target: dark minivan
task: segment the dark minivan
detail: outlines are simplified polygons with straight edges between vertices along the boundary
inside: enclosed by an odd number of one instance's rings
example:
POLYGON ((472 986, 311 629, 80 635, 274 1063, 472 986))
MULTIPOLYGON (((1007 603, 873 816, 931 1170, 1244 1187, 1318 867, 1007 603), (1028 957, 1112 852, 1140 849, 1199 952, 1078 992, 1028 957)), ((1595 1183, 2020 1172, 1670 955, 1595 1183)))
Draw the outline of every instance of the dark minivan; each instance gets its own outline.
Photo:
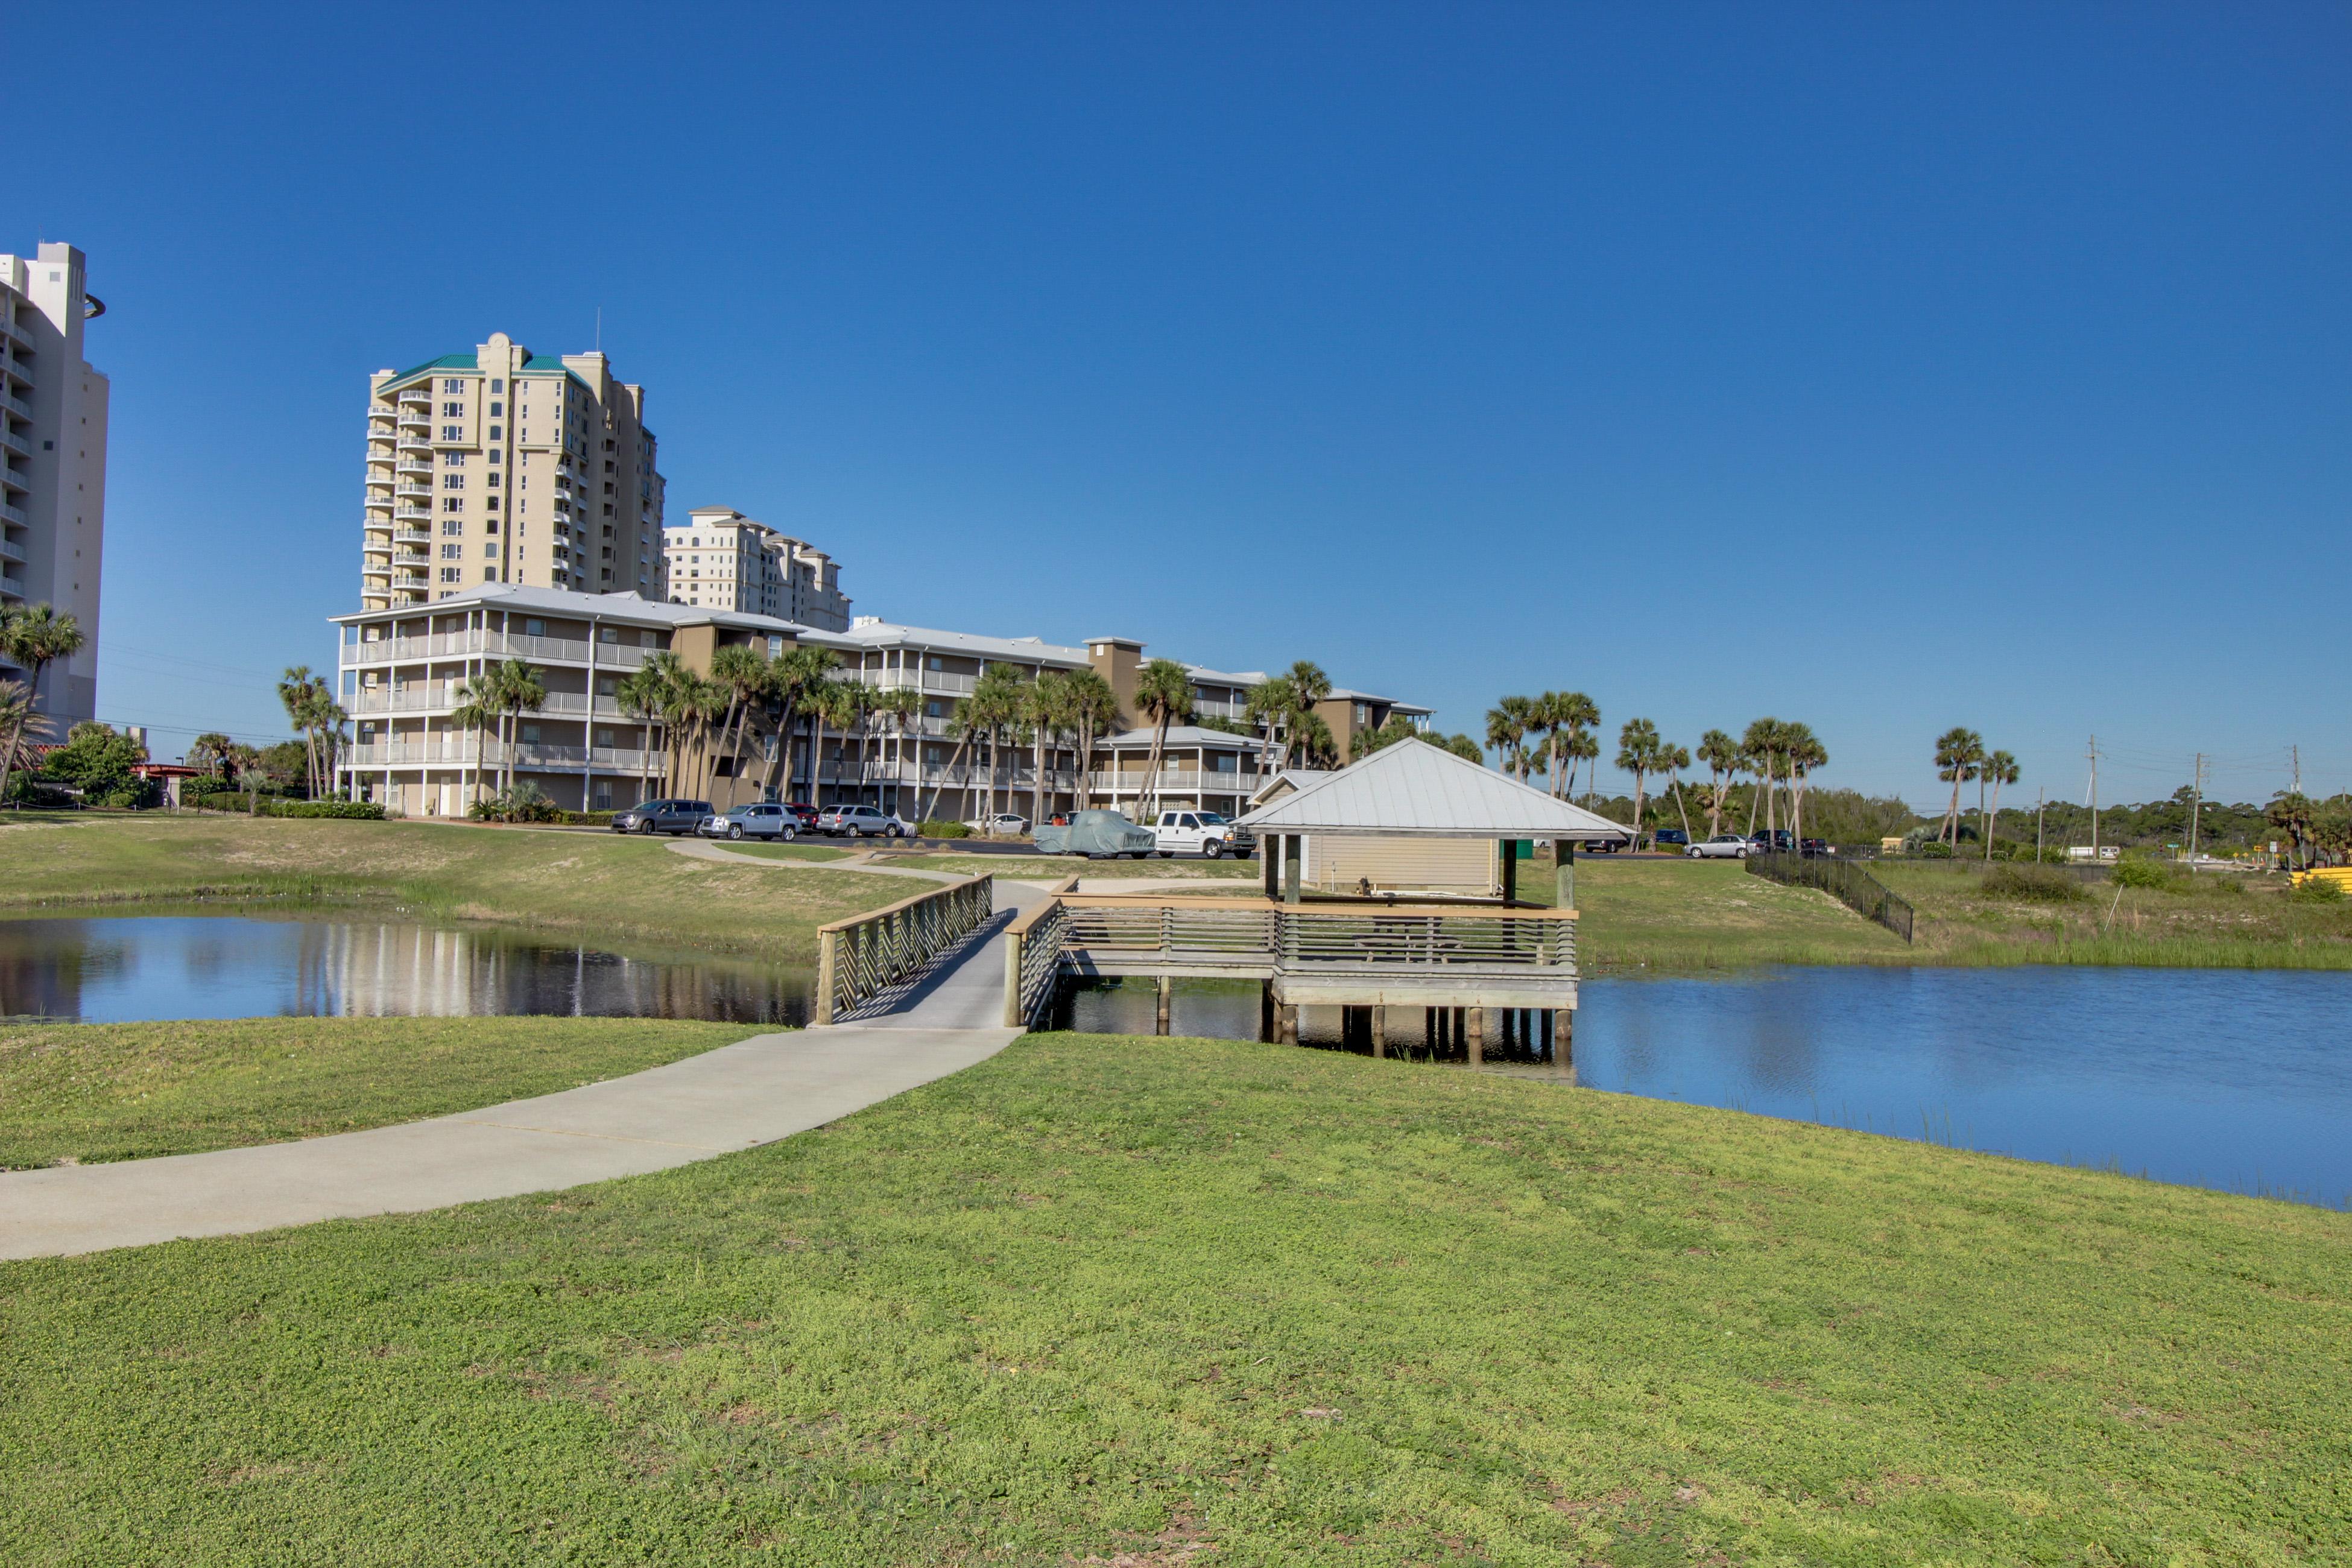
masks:
POLYGON ((706 801, 682 799, 664 799, 647 802, 616 812, 612 820, 612 830, 620 833, 633 832, 649 835, 658 832, 679 836, 695 832, 704 818, 711 815, 711 805, 706 801))

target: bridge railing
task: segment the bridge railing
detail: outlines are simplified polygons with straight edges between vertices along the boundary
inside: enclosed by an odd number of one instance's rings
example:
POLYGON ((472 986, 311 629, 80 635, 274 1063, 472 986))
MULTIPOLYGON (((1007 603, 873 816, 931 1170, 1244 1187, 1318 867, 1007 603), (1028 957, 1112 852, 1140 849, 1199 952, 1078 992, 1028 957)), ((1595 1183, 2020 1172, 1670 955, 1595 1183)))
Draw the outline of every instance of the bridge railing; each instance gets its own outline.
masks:
POLYGON ((814 1023, 827 1026, 915 974, 990 918, 993 909, 993 877, 986 875, 944 886, 886 907, 821 927, 814 1023))

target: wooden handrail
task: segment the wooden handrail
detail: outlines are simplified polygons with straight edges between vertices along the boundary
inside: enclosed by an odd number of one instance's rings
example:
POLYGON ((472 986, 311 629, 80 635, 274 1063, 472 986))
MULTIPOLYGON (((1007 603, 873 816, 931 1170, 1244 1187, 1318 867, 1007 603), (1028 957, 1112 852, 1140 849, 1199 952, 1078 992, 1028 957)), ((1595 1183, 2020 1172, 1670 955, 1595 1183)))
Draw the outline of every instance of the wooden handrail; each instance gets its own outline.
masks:
POLYGON ((983 873, 977 877, 936 885, 926 891, 885 906, 817 927, 818 934, 839 931, 894 913, 974 881, 987 881, 992 878, 993 873, 983 873))
POLYGON ((1060 894, 1059 902, 1073 908, 1163 908, 1239 910, 1358 918, 1423 917, 1576 921, 1580 911, 1531 905, 1393 903, 1370 900, 1344 903, 1323 902, 1291 904, 1276 900, 1122 894, 1060 894))

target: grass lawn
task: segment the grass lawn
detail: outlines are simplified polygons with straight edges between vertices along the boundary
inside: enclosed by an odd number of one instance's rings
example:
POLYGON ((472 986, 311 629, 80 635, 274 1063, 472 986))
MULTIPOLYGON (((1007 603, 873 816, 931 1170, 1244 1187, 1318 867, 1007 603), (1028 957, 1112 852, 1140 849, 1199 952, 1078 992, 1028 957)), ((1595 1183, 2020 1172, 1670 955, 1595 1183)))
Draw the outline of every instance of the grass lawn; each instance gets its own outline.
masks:
POLYGON ((105 903, 305 900, 398 910, 416 917, 492 921, 621 942, 651 942, 793 962, 813 962, 817 925, 895 900, 903 891, 887 879, 733 866, 674 854, 664 842, 605 834, 549 833, 450 824, 258 818, 193 813, 131 816, 78 815, 63 820, 0 826, 0 916, 105 903))
POLYGON ((628 1019, 497 1017, 493 1018, 276 1018, 137 1024, 0 1026, 0 1170, 173 1154, 303 1138, 461 1111, 635 1072, 746 1037, 758 1030, 740 1025, 628 1019))
MULTIPOLYGON (((1937 868, 1871 867, 1891 889, 1913 903, 1920 917, 1912 945, 1859 917, 1825 893, 1771 882, 1730 861, 1618 860, 1586 856, 1576 862, 1580 955, 1587 973, 1692 973, 1772 963, 1988 964, 2033 963, 2261 967, 2352 968, 2352 903, 2316 904, 2289 898, 2284 884, 2210 877, 2158 890, 2092 884, 2082 900, 2053 904, 1985 892, 1980 875, 1937 868)), ((1552 889, 1551 869, 1522 867, 1522 895, 1549 903, 1552 889)))
POLYGON ((1218 1042, 1050 1036, 814 1133, 674 1172, 539 1198, 0 1268, 0 1532, 10 1562, 1049 1563, 2297 1563, 2345 1560, 2352 1457, 2352 1220, 2346 1215, 1707 1110, 1342 1055, 1218 1042))

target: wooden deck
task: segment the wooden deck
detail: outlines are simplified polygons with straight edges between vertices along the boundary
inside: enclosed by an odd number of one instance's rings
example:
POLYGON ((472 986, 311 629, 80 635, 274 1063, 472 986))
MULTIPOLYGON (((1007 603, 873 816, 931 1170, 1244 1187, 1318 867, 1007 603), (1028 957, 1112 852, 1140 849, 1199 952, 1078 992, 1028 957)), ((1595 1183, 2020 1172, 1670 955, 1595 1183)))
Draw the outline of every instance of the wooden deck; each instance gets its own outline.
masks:
POLYGON ((1274 1005, 1507 1009, 1571 1011, 1576 1007, 1575 911, 1530 905, 1342 900, 1288 903, 1258 898, 1057 892, 1052 900, 1015 921, 1007 963, 1007 1022, 1026 1023, 1040 1016, 1063 976, 1137 976, 1256 980, 1265 984, 1274 1005))

